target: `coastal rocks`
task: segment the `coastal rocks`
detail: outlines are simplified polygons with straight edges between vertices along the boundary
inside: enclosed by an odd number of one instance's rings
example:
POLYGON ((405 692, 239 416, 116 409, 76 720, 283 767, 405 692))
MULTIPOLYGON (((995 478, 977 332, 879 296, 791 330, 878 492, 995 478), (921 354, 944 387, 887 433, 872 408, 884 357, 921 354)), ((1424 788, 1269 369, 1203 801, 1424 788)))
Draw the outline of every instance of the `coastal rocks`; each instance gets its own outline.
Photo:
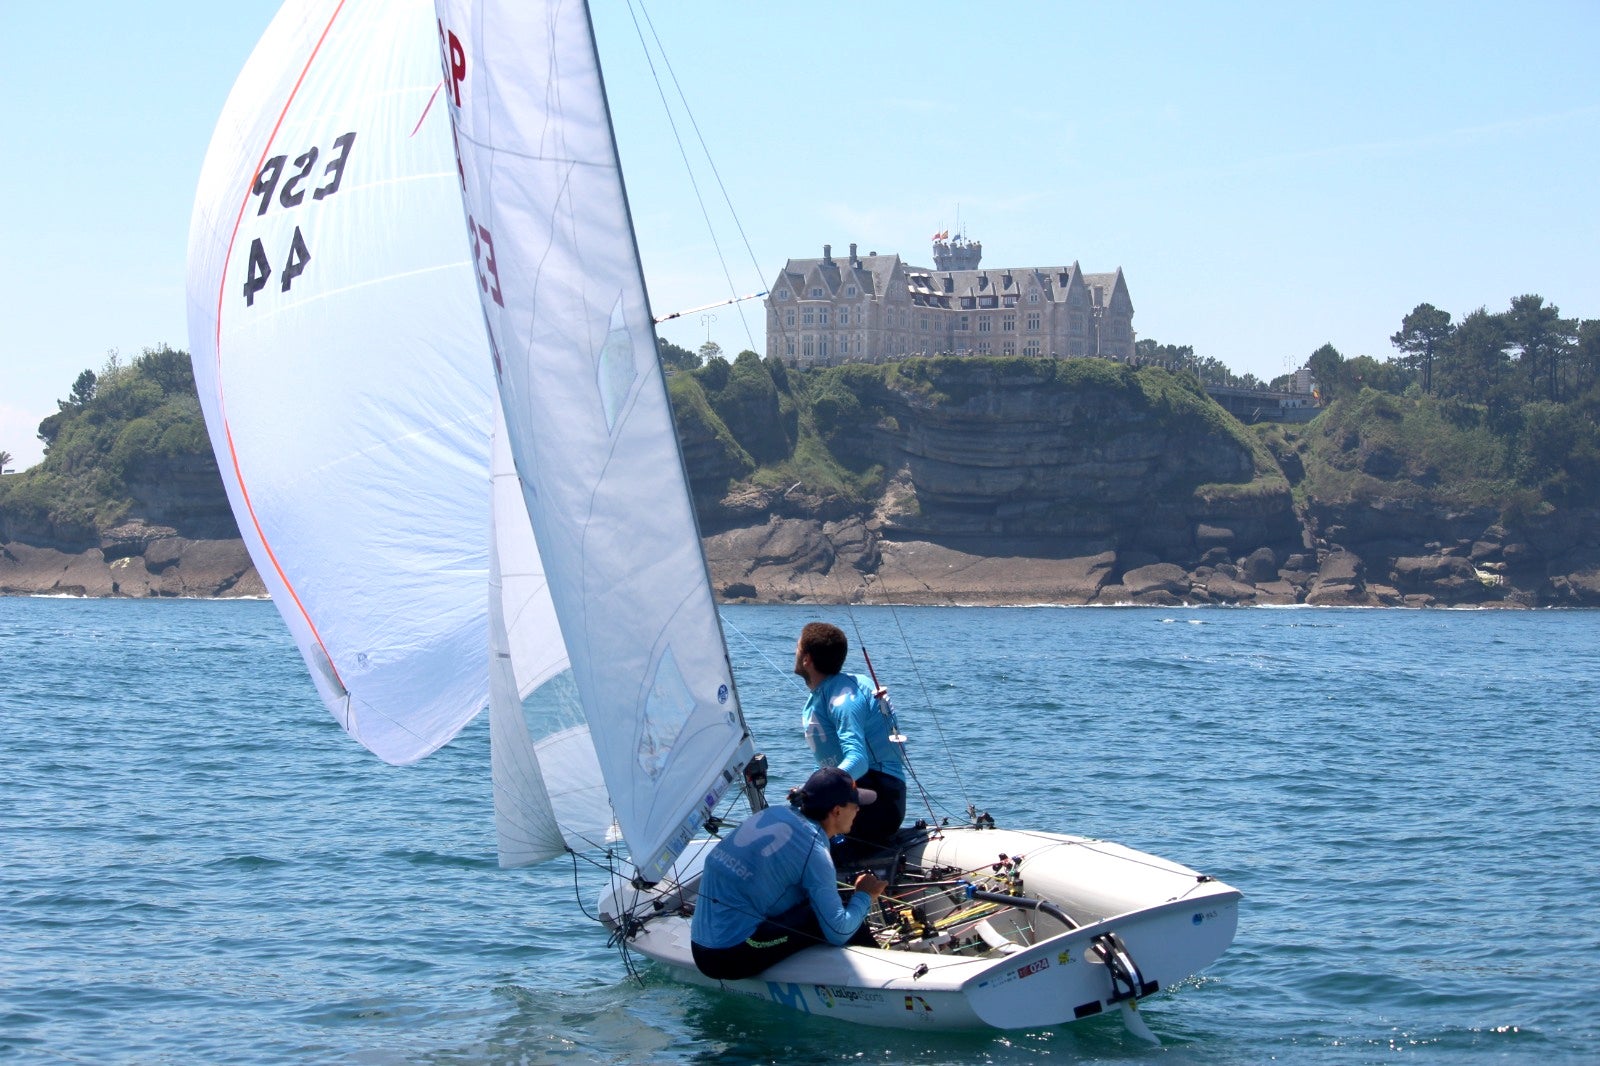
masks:
POLYGON ((1303 602, 1315 606, 1377 606, 1376 598, 1370 594, 1366 586, 1363 560, 1352 552, 1340 550, 1329 553, 1321 562, 1315 579, 1303 602))
POLYGON ((1194 573, 1190 591, 1191 596, 1212 603, 1247 605, 1258 601, 1260 592, 1254 583, 1242 581, 1219 569, 1207 572, 1203 569, 1194 573))
POLYGON ((1499 582, 1498 577, 1490 572, 1481 573, 1467 557, 1440 554, 1427 556, 1405 556, 1394 559, 1391 582, 1403 593, 1427 595, 1435 602, 1458 604, 1477 603, 1489 598, 1489 593, 1499 582))
POLYGON ((192 540, 174 535, 170 529, 134 525, 109 532, 98 547, 71 553, 14 541, 0 548, 0 594, 99 597, 259 597, 267 594, 241 539, 192 540))
POLYGON ((1600 566, 1592 566, 1569 574, 1553 576, 1549 582, 1548 602, 1554 606, 1600 608, 1600 566))
POLYGON ((833 522, 773 517, 763 525, 733 529, 705 538, 703 544, 714 590, 725 600, 854 602, 864 594, 863 572, 878 568, 877 541, 859 518, 833 522))
POLYGON ((1357 552, 1342 548, 1287 554, 1265 545, 1231 559, 1220 545, 1207 550, 1202 561, 1188 568, 1140 550, 1061 556, 1036 543, 1028 550, 1007 550, 1004 542, 891 537, 875 522, 773 518, 762 525, 727 531, 705 540, 715 591, 722 601, 995 605, 1022 604, 1170 606, 1199 605, 1247 606, 1260 605, 1456 607, 1600 606, 1600 562, 1562 561, 1549 577, 1534 575, 1537 591, 1508 583, 1505 551, 1473 547, 1500 544, 1504 531, 1487 530, 1466 544, 1395 556, 1377 555, 1379 569, 1357 552))
POLYGON ((1041 603, 1067 605, 1079 605, 1096 602, 1116 564, 1114 552, 1071 558, 977 555, 928 541, 880 541, 881 567, 870 577, 863 603, 893 603, 988 605, 1041 603))
POLYGON ((1558 511, 1548 507, 1504 522, 1494 508, 1464 508, 1413 498, 1332 502, 1312 499, 1307 506, 1306 538, 1326 554, 1317 584, 1304 600, 1308 603, 1373 603, 1425 607, 1467 607, 1600 606, 1590 590, 1591 575, 1600 564, 1600 514, 1590 507, 1558 511), (1345 574, 1350 558, 1360 562, 1359 575, 1345 574), (1326 573, 1327 558, 1340 557, 1331 576, 1326 573))
POLYGON ((1125 573, 1119 583, 1102 588, 1099 598, 1100 602, 1171 606, 1180 605, 1194 585, 1189 576, 1180 566, 1168 563, 1158 563, 1138 567, 1125 573))
POLYGON ((102 597, 114 595, 115 584, 102 553, 98 548, 68 553, 52 547, 40 547, 13 541, 0 550, 0 595, 49 595, 102 597))

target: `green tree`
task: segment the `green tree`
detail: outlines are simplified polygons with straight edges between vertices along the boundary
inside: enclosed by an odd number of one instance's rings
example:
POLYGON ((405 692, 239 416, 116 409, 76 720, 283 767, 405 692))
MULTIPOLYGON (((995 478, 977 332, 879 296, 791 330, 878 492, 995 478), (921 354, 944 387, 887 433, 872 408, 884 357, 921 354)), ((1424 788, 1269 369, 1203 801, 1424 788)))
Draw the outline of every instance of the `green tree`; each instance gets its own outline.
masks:
POLYGON ((1504 316, 1509 344, 1519 355, 1519 362, 1529 387, 1529 399, 1537 397, 1541 392, 1540 377, 1544 379, 1547 392, 1545 398, 1554 404, 1561 399, 1561 363, 1576 339, 1577 325, 1575 320, 1560 318, 1558 306, 1545 304, 1542 296, 1526 294, 1512 300, 1510 309, 1504 316))
POLYGON ((1345 357, 1330 343, 1321 346, 1308 358, 1307 365, 1315 382, 1322 404, 1330 403, 1339 393, 1341 370, 1345 357))
POLYGON ((658 349, 661 361, 664 366, 679 370, 693 370, 701 365, 700 357, 694 352, 665 340, 658 338, 658 349))
POLYGON ((1475 403, 1485 403, 1492 392, 1507 384, 1512 366, 1508 352, 1509 343, 1503 318, 1479 308, 1463 318, 1456 327, 1440 355, 1439 394, 1475 403))
POLYGON ((1367 388, 1400 395, 1410 382, 1410 371, 1398 361, 1383 362, 1365 354, 1344 361, 1339 368, 1339 395, 1348 395, 1367 388))
POLYGON ((789 392, 791 388, 788 375, 788 370, 778 356, 771 356, 762 361, 775 385, 780 392, 789 392))
POLYGON ((191 479, 215 470, 187 354, 164 345, 148 349, 126 364, 113 351, 99 374, 86 370, 78 376, 68 400, 58 401, 58 411, 40 423, 39 436, 46 446, 43 463, 18 475, 15 486, 7 479, 5 505, 12 515, 26 513, 54 528, 79 530, 85 536, 128 513, 148 487, 168 484, 175 476, 191 479))
POLYGON ((1600 386, 1600 318, 1582 321, 1577 330, 1577 343, 1574 351, 1573 368, 1576 393, 1581 396, 1600 386))
POLYGON ((1168 365, 1176 369, 1195 370, 1195 354, 1192 346, 1163 344, 1151 339, 1141 339, 1135 343, 1135 355, 1138 360, 1146 364, 1168 365))
POLYGON ((0 450, 0 472, 3 472, 8 464, 13 461, 13 455, 8 451, 0 450))
POLYGON ((80 408, 86 405, 94 399, 97 389, 98 379, 96 374, 90 369, 84 369, 73 384, 68 401, 58 401, 58 406, 65 407, 69 405, 80 408))
POLYGON ((164 395, 171 396, 196 392, 192 364, 188 354, 163 344, 158 347, 144 349, 134 363, 138 371, 159 387, 164 395))
POLYGON ((701 361, 707 364, 714 360, 723 358, 721 346, 713 341, 708 340, 699 347, 698 354, 701 361))
POLYGON ((718 355, 705 363, 699 370, 697 376, 708 397, 713 397, 723 389, 727 384, 731 367, 727 360, 718 355))
POLYGON ((1423 393, 1431 394, 1433 390, 1432 377, 1433 363, 1437 347, 1451 335, 1451 315, 1424 302, 1403 318, 1401 329, 1391 337, 1391 343, 1409 358, 1406 364, 1421 371, 1423 393))
POLYGON ((1227 386, 1236 384, 1237 379, 1226 365, 1212 357, 1205 356, 1192 359, 1192 368, 1203 385, 1227 386))

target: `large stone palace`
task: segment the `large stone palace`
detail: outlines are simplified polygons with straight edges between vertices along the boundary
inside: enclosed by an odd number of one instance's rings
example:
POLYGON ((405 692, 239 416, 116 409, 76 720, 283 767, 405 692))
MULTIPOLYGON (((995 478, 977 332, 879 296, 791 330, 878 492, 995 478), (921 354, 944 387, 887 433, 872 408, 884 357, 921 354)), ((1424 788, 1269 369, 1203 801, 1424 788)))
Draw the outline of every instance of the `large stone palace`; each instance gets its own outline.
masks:
POLYGON ((1086 274, 1077 266, 980 269, 981 243, 941 233, 933 243, 934 268, 907 265, 897 254, 860 256, 852 243, 847 260, 836 260, 827 244, 820 259, 789 259, 764 300, 767 313, 766 353, 799 368, 855 361, 877 362, 910 356, 938 354, 1132 358, 1134 353, 1133 308, 1123 272, 1086 274))

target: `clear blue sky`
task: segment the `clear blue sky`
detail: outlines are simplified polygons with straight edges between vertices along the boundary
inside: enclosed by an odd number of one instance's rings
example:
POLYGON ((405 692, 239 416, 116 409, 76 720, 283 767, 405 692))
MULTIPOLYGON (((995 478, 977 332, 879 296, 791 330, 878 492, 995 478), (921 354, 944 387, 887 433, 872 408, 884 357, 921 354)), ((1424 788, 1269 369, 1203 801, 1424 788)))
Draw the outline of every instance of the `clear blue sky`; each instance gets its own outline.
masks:
MULTIPOLYGON (((765 289, 785 259, 858 246, 928 264, 930 234, 959 224, 984 244, 986 266, 1079 263, 1088 271, 1126 270, 1141 337, 1182 344, 1266 379, 1300 364, 1321 343, 1385 359, 1402 315, 1424 300, 1458 315, 1535 291, 1573 317, 1600 318, 1600 2, 1291 4, 835 2, 781 5, 654 0, 649 11, 727 188, 757 267, 701 161, 698 165, 735 291, 765 289)), ((0 444, 23 468, 40 458, 34 429, 81 370, 162 342, 187 348, 183 291, 188 222, 198 169, 226 92, 277 4, 271 0, 149 0, 28 5, 2 0, 0 30, 10 47, 0 75, 8 105, 0 114, 0 319, 6 328, 0 365, 0 444)), ((730 293, 624 2, 595 0, 595 14, 651 298, 658 314, 711 302, 730 293)), ((760 305, 718 310, 709 335, 731 353, 762 340, 760 305)), ((662 334, 691 348, 707 338, 698 315, 662 334)))

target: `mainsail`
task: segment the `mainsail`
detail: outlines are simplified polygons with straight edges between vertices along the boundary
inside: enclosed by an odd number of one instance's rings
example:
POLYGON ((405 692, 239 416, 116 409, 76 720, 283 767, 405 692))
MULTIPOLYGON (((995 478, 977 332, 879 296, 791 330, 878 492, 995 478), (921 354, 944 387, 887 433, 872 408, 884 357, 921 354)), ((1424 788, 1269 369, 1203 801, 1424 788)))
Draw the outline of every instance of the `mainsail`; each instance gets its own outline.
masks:
POLYGON ((682 469, 587 12, 584 4, 436 0, 445 101, 455 128, 460 192, 512 452, 585 714, 620 828, 642 877, 658 878, 732 785, 752 750, 738 705, 682 469))

